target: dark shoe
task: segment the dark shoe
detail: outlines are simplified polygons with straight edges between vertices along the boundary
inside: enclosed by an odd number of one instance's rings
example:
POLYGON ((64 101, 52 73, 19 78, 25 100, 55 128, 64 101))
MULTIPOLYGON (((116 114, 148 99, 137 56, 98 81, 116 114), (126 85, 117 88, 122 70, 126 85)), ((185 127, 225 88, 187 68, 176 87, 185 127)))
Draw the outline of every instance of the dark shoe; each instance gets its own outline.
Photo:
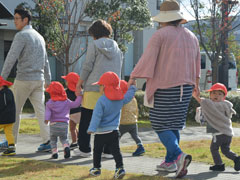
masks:
POLYGON ((90 175, 94 176, 98 176, 101 175, 101 169, 99 168, 91 168, 89 171, 90 175))
POLYGON ((235 158, 234 161, 234 168, 237 172, 238 171, 240 170, 240 156, 239 156, 235 158))
POLYGON ((58 153, 54 153, 54 155, 53 153, 51 158, 54 159, 58 159, 58 153))
POLYGON ((15 146, 13 145, 9 145, 8 149, 3 152, 2 155, 3 156, 11 156, 16 155, 15 146))
POLYGON ((145 149, 144 149, 143 145, 138 145, 138 147, 134 153, 131 155, 135 156, 139 156, 144 154, 145 153, 145 149))
POLYGON ((125 175, 126 174, 124 169, 122 168, 118 168, 115 170, 114 179, 122 179, 125 175))
POLYGON ((74 149, 78 148, 78 144, 76 143, 71 143, 70 146, 70 150, 74 150, 74 149))
POLYGON ((47 143, 40 144, 40 146, 38 148, 38 152, 50 152, 51 150, 51 148, 50 141, 45 142, 47 143))
POLYGON ((70 157, 70 148, 69 147, 65 147, 64 150, 64 157, 65 159, 70 157))
POLYGON ((218 165, 210 166, 209 170, 216 171, 225 171, 225 164, 221 164, 223 165, 218 165))

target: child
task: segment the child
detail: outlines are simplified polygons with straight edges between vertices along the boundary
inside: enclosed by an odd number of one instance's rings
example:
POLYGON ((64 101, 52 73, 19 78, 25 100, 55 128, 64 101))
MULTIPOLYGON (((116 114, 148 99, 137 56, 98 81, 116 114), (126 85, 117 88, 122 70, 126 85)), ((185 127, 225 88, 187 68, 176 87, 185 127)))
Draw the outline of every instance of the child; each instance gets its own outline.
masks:
POLYGON ((52 152, 52 159, 58 159, 57 138, 59 137, 62 144, 64 148, 64 158, 69 158, 70 156, 70 151, 68 139, 68 130, 69 116, 70 110, 71 108, 75 108, 79 106, 82 100, 82 96, 78 95, 75 101, 72 101, 68 99, 66 93, 62 84, 58 82, 54 81, 53 81, 46 90, 50 95, 50 100, 46 103, 45 122, 47 125, 50 121, 50 141, 52 152))
POLYGON ((6 147, 8 148, 1 154, 4 156, 16 155, 15 149, 15 145, 13 133, 13 126, 15 121, 16 115, 15 103, 13 94, 11 90, 7 87, 12 85, 12 83, 3 79, 1 75, 0 78, 0 130, 3 129, 7 140, 8 145, 6 147))
MULTIPOLYGON (((69 123, 71 136, 72 138, 72 142, 70 145, 70 149, 72 150, 78 147, 77 140, 78 133, 78 129, 76 127, 78 123, 79 125, 81 113, 81 108, 79 105, 79 107, 71 109, 70 112, 70 119, 69 123)), ((78 74, 74 72, 70 72, 67 76, 61 76, 62 78, 66 80, 66 86, 68 87, 66 91, 68 99, 69 99, 72 101, 74 101, 76 98, 75 92, 76 90, 76 85, 79 79, 80 78, 78 74)))
POLYGON ((136 90, 136 86, 131 86, 125 95, 123 93, 119 86, 119 79, 116 73, 112 72, 106 72, 100 77, 99 81, 93 84, 93 85, 97 84, 100 85, 99 90, 103 94, 98 100, 94 109, 91 121, 89 127, 87 131, 89 134, 93 133, 95 134, 94 143, 94 148, 93 163, 94 167, 90 170, 90 174, 94 176, 99 176, 101 173, 101 156, 105 145, 109 146, 111 152, 113 156, 116 163, 116 168, 114 176, 115 179, 120 179, 125 175, 125 171, 123 167, 123 159, 120 151, 119 142, 119 133, 118 129, 120 121, 120 115, 121 109, 123 105, 129 103, 133 97, 136 90))
POLYGON ((231 120, 232 114, 236 114, 235 110, 231 107, 233 107, 232 103, 224 99, 227 95, 227 90, 224 85, 220 83, 216 83, 207 91, 210 92, 210 99, 200 98, 200 95, 197 95, 195 91, 192 96, 200 103, 203 116, 204 119, 207 123, 207 133, 212 133, 213 137, 210 148, 214 162, 215 166, 210 166, 210 170, 215 171, 225 171, 225 166, 222 161, 221 157, 219 153, 219 148, 221 148, 222 153, 228 158, 234 161, 234 169, 239 172, 240 168, 240 157, 236 154, 230 150, 230 146, 233 134, 232 124, 231 120))
MULTIPOLYGON (((120 128, 119 126, 120 136, 121 137, 126 133, 128 132, 134 140, 138 146, 136 150, 132 155, 135 156, 139 156, 145 153, 145 150, 142 144, 142 142, 139 136, 138 135, 138 128, 137 124, 138 114, 138 110, 137 101, 135 97, 129 102, 129 103, 123 106, 121 113, 120 128)), ((121 80, 120 83, 120 87, 124 94, 128 91, 127 82, 124 80, 121 80)))

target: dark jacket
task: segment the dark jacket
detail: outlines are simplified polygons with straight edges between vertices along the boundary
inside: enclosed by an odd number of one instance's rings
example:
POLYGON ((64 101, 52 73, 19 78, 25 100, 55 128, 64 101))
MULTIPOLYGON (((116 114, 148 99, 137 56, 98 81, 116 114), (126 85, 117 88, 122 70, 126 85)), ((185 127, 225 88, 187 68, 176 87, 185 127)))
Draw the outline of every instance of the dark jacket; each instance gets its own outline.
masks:
POLYGON ((0 124, 7 124, 14 123, 16 118, 16 113, 14 97, 12 92, 9 88, 5 86, 4 89, 0 90, 0 124))
MULTIPOLYGON (((66 92, 68 99, 72 100, 70 101, 75 101, 76 97, 75 92, 74 92, 69 89, 67 89, 66 92)), ((80 106, 76 108, 72 108, 70 111, 70 114, 74 114, 80 112, 81 112, 81 107, 80 106)))

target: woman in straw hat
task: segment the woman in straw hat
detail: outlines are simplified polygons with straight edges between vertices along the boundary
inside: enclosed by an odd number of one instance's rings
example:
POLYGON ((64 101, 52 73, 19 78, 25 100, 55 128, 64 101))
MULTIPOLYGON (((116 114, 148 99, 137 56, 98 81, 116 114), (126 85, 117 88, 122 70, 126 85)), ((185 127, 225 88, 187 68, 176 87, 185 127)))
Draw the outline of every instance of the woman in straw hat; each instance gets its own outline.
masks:
POLYGON ((178 2, 171 0, 165 0, 160 7, 160 13, 153 18, 153 21, 159 23, 160 28, 155 32, 149 41, 148 45, 139 61, 130 76, 129 84, 132 84, 136 78, 147 78, 145 100, 145 104, 152 108, 150 108, 150 120, 153 128, 156 132, 167 151, 166 157, 164 162, 157 166, 157 170, 161 171, 176 172, 176 178, 184 177, 187 173, 187 166, 190 164, 192 157, 182 152, 179 146, 180 137, 179 130, 182 130, 185 126, 186 118, 188 107, 192 94, 193 90, 199 93, 200 63, 200 52, 198 40, 192 32, 180 25, 187 22, 181 14, 178 2))

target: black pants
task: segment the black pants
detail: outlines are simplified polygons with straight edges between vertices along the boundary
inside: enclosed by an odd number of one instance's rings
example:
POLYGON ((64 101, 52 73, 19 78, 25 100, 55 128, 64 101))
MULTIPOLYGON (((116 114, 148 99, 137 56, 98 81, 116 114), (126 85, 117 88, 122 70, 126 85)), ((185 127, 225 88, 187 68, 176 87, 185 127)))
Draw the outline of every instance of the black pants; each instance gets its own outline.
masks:
POLYGON ((123 166, 123 160, 122 155, 120 151, 119 142, 119 132, 118 130, 114 130, 113 132, 105 134, 96 134, 94 140, 94 147, 93 162, 94 168, 101 168, 101 157, 103 150, 104 146, 106 145, 109 147, 112 154, 114 158, 116 164, 116 168, 122 168, 123 166))
POLYGON ((91 152, 91 148, 90 139, 91 137, 88 133, 87 135, 87 130, 89 126, 92 116, 93 110, 84 108, 82 106, 81 111, 81 119, 79 124, 78 139, 79 150, 86 153, 91 152))

